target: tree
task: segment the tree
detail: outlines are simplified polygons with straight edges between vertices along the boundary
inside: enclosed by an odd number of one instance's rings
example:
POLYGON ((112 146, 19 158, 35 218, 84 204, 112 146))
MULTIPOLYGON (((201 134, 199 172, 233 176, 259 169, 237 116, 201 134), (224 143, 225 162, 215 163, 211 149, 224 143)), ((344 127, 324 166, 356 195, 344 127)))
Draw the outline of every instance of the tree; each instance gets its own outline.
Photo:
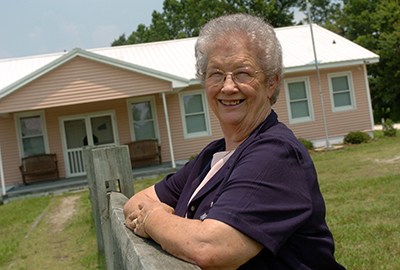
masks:
POLYGON ((126 39, 124 33, 113 42, 112 46, 167 40, 198 36, 200 29, 207 21, 225 14, 240 13, 248 13, 263 17, 274 26, 277 27, 293 25, 294 14, 291 9, 296 5, 298 0, 198 0, 165 0, 163 4, 163 13, 155 11, 152 14, 152 22, 150 26, 140 24, 137 29, 126 39))
POLYGON ((369 71, 372 102, 375 122, 380 122, 380 118, 389 118, 396 121, 400 121, 400 6, 398 0, 344 0, 343 13, 338 26, 339 32, 342 31, 342 35, 360 45, 374 52, 380 56, 379 63, 369 66, 369 71))
MULTIPOLYGON (((334 28, 330 25, 336 25, 336 20, 337 22, 341 10, 342 4, 343 4, 341 0, 310 0, 310 6, 311 18, 313 22, 324 27, 329 28, 334 28)), ((299 10, 304 12, 308 17, 307 6, 306 1, 299 1, 299 10)), ((308 18, 299 22, 302 24, 306 22, 308 23, 308 18)))

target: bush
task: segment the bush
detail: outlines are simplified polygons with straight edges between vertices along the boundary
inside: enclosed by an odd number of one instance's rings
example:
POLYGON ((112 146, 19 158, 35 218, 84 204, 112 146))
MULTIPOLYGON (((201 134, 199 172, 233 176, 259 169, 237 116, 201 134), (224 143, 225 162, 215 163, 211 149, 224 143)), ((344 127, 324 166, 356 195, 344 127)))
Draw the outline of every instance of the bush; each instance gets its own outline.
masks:
POLYGON ((386 121, 382 124, 384 137, 385 136, 388 137, 392 137, 396 136, 397 130, 398 129, 394 128, 394 122, 390 119, 386 119, 386 121))
POLYGON ((366 143, 370 141, 371 139, 370 135, 366 133, 359 131, 355 131, 357 132, 351 132, 347 134, 344 138, 343 142, 346 144, 357 144, 366 143))
POLYGON ((305 146, 307 150, 313 150, 314 148, 314 146, 312 142, 302 138, 298 138, 299 141, 305 146))
POLYGON ((190 157, 188 161, 189 162, 195 158, 198 154, 195 154, 191 156, 190 157))

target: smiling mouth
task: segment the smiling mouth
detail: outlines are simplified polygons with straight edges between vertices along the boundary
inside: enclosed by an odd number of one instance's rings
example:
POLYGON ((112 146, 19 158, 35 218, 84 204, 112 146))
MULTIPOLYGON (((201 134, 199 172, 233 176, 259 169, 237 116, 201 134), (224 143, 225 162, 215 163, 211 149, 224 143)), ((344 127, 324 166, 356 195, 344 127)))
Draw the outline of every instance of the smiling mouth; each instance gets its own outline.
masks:
POLYGON ((220 102, 221 103, 226 106, 233 106, 238 105, 244 101, 244 99, 240 100, 219 100, 220 102))

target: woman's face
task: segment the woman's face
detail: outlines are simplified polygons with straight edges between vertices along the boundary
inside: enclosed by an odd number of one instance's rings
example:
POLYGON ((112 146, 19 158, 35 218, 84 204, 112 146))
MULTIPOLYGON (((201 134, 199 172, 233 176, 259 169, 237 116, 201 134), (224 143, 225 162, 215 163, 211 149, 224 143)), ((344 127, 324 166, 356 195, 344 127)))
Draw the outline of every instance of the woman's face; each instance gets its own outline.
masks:
POLYGON ((247 135, 263 121, 264 121, 271 111, 271 107, 269 99, 273 93, 276 87, 276 82, 272 85, 268 85, 264 83, 265 77, 262 72, 255 74, 255 78, 250 84, 246 85, 238 84, 232 79, 232 75, 226 75, 225 80, 219 85, 213 84, 211 78, 213 73, 217 70, 224 72, 232 72, 245 69, 251 72, 262 70, 256 60, 256 54, 248 50, 245 44, 239 42, 233 38, 229 38, 227 42, 220 42, 212 51, 210 55, 207 67, 205 84, 206 88, 208 103, 220 121, 223 129, 232 130, 232 128, 241 132, 248 133, 247 135))

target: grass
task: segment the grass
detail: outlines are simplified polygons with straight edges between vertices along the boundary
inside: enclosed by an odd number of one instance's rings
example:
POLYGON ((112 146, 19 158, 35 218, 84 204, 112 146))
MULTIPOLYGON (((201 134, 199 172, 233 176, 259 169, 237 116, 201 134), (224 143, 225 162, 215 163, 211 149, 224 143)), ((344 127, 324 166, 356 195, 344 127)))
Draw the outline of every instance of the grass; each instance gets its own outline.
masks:
POLYGON ((400 138, 383 138, 381 131, 374 134, 375 140, 367 144, 351 146, 346 146, 344 150, 324 153, 311 153, 318 173, 320 185, 327 207, 327 222, 334 236, 336 247, 336 259, 348 269, 360 270, 373 269, 399 269, 400 261, 400 138))
POLYGON ((48 205, 50 201, 50 197, 41 197, 39 198, 31 198, 14 202, 0 206, 0 235, 1 239, 0 244, 0 270, 12 260, 15 254, 18 253, 18 249, 21 242, 28 233, 32 225, 36 219, 48 205))
POLYGON ((97 249, 96 236, 88 191, 76 193, 70 193, 60 196, 49 196, 22 200, 9 203, 0 207, 0 234, 2 238, 0 246, 0 269, 75 269, 105 269, 105 264, 104 257, 98 256, 97 249), (66 223, 61 225, 63 219, 57 219, 62 207, 61 202, 71 200, 76 199, 76 211, 66 223), (35 221, 38 221, 35 227, 31 228, 35 221), (37 219, 43 212, 42 219, 37 219))
MULTIPOLYGON (((327 210, 327 222, 334 236, 336 247, 335 255, 338 261, 348 269, 356 270, 383 269, 399 269, 400 262, 400 138, 385 138, 377 131, 374 141, 367 144, 346 146, 344 150, 318 153, 311 153, 319 177, 320 187, 325 199, 327 210)), ((105 269, 104 257, 98 257, 95 231, 88 191, 77 193, 72 193, 61 196, 51 196, 21 200, 0 206, 0 269, 105 269), (56 214, 64 198, 70 198, 78 194, 77 211, 62 232, 56 234, 52 233, 53 225, 48 219, 56 214), (35 221, 46 210, 45 216, 30 233, 29 237, 25 239, 35 221)), ((163 176, 153 179, 137 181, 134 184, 137 192, 161 180, 163 176)))

